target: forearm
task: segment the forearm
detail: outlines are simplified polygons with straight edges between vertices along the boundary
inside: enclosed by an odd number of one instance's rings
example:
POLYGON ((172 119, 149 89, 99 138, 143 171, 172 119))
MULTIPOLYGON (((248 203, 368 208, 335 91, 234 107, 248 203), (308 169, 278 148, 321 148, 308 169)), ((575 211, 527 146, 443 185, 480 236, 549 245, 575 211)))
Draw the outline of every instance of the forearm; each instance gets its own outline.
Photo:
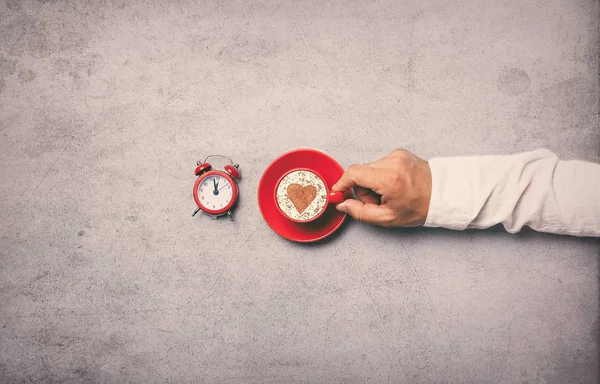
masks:
POLYGON ((561 161, 549 150, 538 150, 531 152, 508 156, 484 156, 435 158, 429 162, 432 174, 432 196, 428 215, 425 226, 462 230, 468 228, 488 228, 501 222, 510 233, 518 232, 525 225, 539 231, 582 236, 600 236, 600 165, 576 161, 561 161))

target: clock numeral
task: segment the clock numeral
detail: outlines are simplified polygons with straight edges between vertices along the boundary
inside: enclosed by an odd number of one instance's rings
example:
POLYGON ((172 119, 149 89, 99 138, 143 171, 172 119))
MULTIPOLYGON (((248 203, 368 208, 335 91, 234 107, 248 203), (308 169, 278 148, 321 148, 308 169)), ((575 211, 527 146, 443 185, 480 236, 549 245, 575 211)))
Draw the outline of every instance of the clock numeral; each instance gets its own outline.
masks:
POLYGON ((213 205, 212 208, 215 208, 215 205, 213 205))
POLYGON ((228 184, 227 186, 228 190, 230 188, 230 184, 228 184))
POLYGON ((208 183, 206 182, 205 181, 204 186, 208 186, 208 183))
POLYGON ((204 196, 203 197, 202 195, 201 200, 204 200, 204 196))

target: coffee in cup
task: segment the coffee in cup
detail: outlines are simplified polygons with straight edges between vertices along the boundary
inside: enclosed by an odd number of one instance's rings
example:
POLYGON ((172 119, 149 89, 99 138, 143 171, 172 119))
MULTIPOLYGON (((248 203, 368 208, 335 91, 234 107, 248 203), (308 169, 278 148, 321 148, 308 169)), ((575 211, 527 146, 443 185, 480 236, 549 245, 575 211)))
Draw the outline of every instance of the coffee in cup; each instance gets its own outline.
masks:
POLYGON ((293 221, 300 222, 307 222, 315 220, 322 215, 329 203, 338 203, 344 200, 344 195, 340 192, 331 192, 321 176, 313 170, 307 169, 295 169, 282 176, 277 184, 275 195, 275 202, 278 209, 284 216, 293 221))

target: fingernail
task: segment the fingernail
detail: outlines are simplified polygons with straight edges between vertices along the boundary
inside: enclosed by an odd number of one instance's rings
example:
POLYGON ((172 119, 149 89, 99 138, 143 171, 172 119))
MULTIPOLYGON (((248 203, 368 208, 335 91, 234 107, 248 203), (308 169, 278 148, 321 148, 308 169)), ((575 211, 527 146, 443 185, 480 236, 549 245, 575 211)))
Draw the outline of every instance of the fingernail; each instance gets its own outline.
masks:
POLYGON ((337 210, 344 213, 348 213, 347 210, 346 204, 342 202, 342 203, 337 204, 336 207, 337 210))

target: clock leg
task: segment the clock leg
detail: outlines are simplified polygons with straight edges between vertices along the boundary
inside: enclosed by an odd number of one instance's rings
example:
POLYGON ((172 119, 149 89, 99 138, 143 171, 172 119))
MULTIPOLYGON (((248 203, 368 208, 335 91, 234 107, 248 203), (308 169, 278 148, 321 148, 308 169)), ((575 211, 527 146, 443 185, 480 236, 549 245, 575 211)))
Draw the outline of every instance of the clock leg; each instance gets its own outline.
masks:
POLYGON ((231 221, 234 221, 234 219, 231 211, 229 211, 231 210, 227 211, 227 215, 228 215, 231 221))
POLYGON ((200 207, 197 207, 199 208, 195 208, 197 209, 193 212, 192 217, 196 215, 200 210, 200 207))

